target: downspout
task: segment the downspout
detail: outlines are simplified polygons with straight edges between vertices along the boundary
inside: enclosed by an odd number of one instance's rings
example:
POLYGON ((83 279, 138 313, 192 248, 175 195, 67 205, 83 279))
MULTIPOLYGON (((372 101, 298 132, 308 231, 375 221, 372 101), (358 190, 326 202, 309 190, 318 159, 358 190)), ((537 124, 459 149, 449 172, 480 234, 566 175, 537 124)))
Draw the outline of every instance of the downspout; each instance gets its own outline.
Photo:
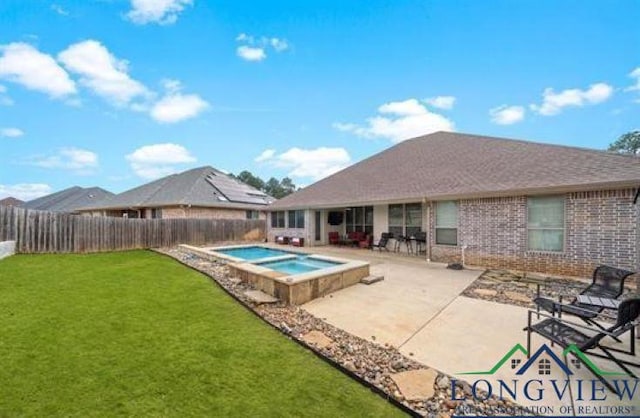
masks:
POLYGON ((430 246, 431 238, 431 232, 430 211, 430 207, 429 202, 426 196, 422 200, 424 210, 426 226, 425 228, 426 232, 425 245, 425 252, 426 262, 431 263, 431 244, 430 246))
MULTIPOLYGON (((638 235, 640 232, 640 209, 637 205, 640 194, 640 185, 636 191, 633 201, 633 203, 636 207, 636 258, 640 257, 640 253, 639 249, 640 243, 640 238, 638 235)), ((640 275, 638 275, 636 279, 636 293, 640 293, 640 275)), ((637 325, 635 331, 637 339, 640 339, 640 325, 637 325)), ((640 271, 640 267, 638 264, 638 258, 637 261, 637 270, 640 271)))

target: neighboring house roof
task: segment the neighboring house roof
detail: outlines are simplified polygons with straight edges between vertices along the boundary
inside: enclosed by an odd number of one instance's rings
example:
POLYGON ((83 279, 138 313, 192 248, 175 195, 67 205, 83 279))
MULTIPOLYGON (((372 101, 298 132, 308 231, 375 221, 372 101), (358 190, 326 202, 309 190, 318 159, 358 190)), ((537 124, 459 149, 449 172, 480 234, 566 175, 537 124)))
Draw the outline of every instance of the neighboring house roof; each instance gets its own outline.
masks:
POLYGON ((25 203, 21 206, 28 209, 61 212, 74 212, 79 208, 100 201, 114 194, 99 187, 82 188, 78 186, 74 186, 67 189, 32 200, 25 203))
POLYGON ((270 209, 348 206, 354 204, 401 201, 409 199, 425 199, 435 200, 547 193, 622 187, 637 187, 640 183, 640 158, 634 156, 617 154, 596 150, 466 134, 445 132, 437 132, 432 134, 405 141, 317 182, 274 203, 270 209))
POLYGON ((19 206, 25 202, 21 200, 13 197, 6 197, 8 198, 0 199, 0 206, 19 206))
POLYGON ((249 209, 262 209, 275 199, 258 190, 210 166, 206 166, 167 176, 116 195, 97 204, 85 206, 81 210, 145 208, 188 205, 202 207, 211 207, 249 209))

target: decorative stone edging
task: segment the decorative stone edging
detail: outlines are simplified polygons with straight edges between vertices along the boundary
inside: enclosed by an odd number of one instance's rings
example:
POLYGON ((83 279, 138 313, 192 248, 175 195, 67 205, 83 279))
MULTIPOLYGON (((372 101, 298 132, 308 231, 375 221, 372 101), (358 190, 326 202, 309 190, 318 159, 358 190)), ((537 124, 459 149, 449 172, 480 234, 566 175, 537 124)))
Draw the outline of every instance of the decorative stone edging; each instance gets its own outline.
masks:
MULTIPOLYGON (((562 297, 564 302, 569 302, 588 285, 591 281, 578 279, 554 277, 509 270, 487 270, 477 279, 463 291, 462 295, 473 298, 530 308, 536 308, 533 299, 537 297, 537 289, 540 285, 540 296, 558 301, 562 297)), ((633 288, 626 285, 623 295, 633 293, 633 288)), ((615 316, 615 312, 608 313, 615 316)))
POLYGON ((370 388, 411 415, 444 418, 453 415, 492 415, 496 408, 516 409, 520 412, 524 412, 521 407, 510 401, 497 399, 493 397, 483 401, 473 399, 471 386, 467 382, 456 379, 456 398, 465 398, 465 401, 453 401, 451 377, 406 357, 395 348, 387 344, 383 346, 357 337, 329 324, 298 307, 280 303, 255 305, 248 300, 244 292, 251 289, 248 285, 228 275, 228 268, 223 264, 208 260, 176 248, 156 250, 210 277, 229 294, 265 321, 282 332, 293 340, 311 350, 326 361, 370 388), (417 372, 420 379, 418 389, 410 382, 417 379, 412 372, 417 372), (425 376, 432 378, 431 385, 424 383, 425 376))

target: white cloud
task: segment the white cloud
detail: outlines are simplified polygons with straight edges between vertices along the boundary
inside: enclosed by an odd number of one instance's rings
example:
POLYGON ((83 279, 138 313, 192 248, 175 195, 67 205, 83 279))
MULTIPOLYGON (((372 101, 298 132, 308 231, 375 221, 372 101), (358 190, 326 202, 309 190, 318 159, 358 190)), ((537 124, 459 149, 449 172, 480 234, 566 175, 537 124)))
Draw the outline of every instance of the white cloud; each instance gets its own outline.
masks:
POLYGON ((182 88, 181 83, 177 80, 166 79, 162 82, 167 92, 166 95, 153 105, 150 111, 151 117, 155 120, 162 123, 174 123, 198 116, 202 112, 209 108, 209 104, 199 96, 195 94, 183 94, 179 92, 182 88))
POLYGON ((0 184, 0 199, 7 197, 13 197, 24 201, 28 201, 51 193, 52 189, 49 185, 40 183, 19 183, 21 184, 7 185, 0 184))
POLYGON ((125 157, 129 162, 133 171, 139 176, 146 179, 154 179, 174 173, 179 170, 177 165, 195 162, 196 158, 192 156, 186 148, 178 144, 166 143, 158 144, 144 146, 137 149, 132 153, 125 157))
POLYGON ((0 79, 5 79, 20 84, 29 89, 45 93, 54 98, 59 98, 71 95, 76 93, 76 86, 67 73, 50 55, 41 52, 29 44, 18 42, 0 46, 0 79))
POLYGON ((148 96, 149 92, 143 84, 131 78, 128 74, 128 62, 124 60, 119 60, 104 47, 100 42, 93 40, 87 40, 71 45, 59 54, 58 58, 68 70, 80 75, 80 83, 90 89, 96 94, 104 98, 117 106, 123 106, 128 104, 135 98, 148 96))
POLYGON ((489 113, 491 117, 491 121, 496 124, 504 125, 508 125, 513 124, 519 122, 523 120, 525 115, 525 110, 523 106, 511 106, 504 105, 497 107, 490 110, 489 113))
POLYGON ((288 175, 292 177, 297 177, 310 178, 316 181, 328 176, 346 167, 350 164, 351 160, 349 153, 343 148, 335 148, 321 147, 314 149, 303 149, 294 147, 281 154, 276 155, 274 150, 266 150, 254 160, 264 162, 274 167, 281 168, 289 170, 288 175))
POLYGON ((456 99, 454 96, 437 96, 429 98, 423 100, 428 104, 436 108, 447 110, 453 109, 456 99))
POLYGON ((0 128, 0 137, 16 138, 20 137, 24 135, 24 133, 21 129, 13 127, 8 127, 6 128, 0 128))
POLYGON ((581 107, 586 105, 602 103, 611 97, 613 93, 613 87, 605 83, 597 83, 590 85, 586 90, 574 89, 567 89, 557 93, 551 88, 546 88, 543 93, 543 101, 541 105, 537 105, 533 104, 530 106, 532 110, 542 115, 549 116, 559 114, 564 107, 581 107))
POLYGON ((155 23, 163 25, 175 23, 179 14, 184 10, 186 6, 191 6, 194 0, 131 0, 131 9, 125 16, 134 23, 143 25, 150 23, 155 23))
POLYGON ((274 37, 264 37, 256 38, 245 33, 241 33, 236 37, 236 41, 242 43, 236 50, 236 54, 241 58, 247 61, 261 61, 267 58, 267 49, 271 49, 278 53, 285 51, 289 48, 289 44, 286 39, 274 37))
POLYGON ((7 89, 4 85, 0 85, 0 106, 12 106, 14 103, 12 99, 5 93, 7 93, 7 89))
POLYGON ((99 163, 97 154, 91 151, 86 150, 73 147, 61 148, 57 153, 52 155, 36 156, 29 158, 26 162, 27 164, 50 169, 58 169, 69 170, 82 175, 91 174, 94 169, 98 167, 99 163))
MULTIPOLYGON (((629 77, 634 78, 635 80, 635 84, 626 88, 625 91, 640 91, 640 67, 635 68, 630 74, 629 72, 629 77)), ((637 99, 636 102, 640 103, 640 99, 637 99)))
POLYGON ((69 12, 61 6, 57 4, 52 4, 50 7, 51 10, 58 14, 62 16, 68 16, 69 14, 69 12))
POLYGON ((261 61, 266 59, 266 54, 263 48, 259 47, 252 47, 244 45, 238 47, 236 51, 237 55, 241 58, 247 61, 261 61))
POLYGON ((274 156, 276 151, 273 149, 266 149, 258 156, 253 160, 256 162, 262 162, 270 159, 274 156))
POLYGON ((366 126, 350 123, 334 123, 332 127, 344 132, 349 132, 364 138, 387 138, 396 143, 415 137, 441 131, 454 131, 454 123, 449 119, 439 114, 430 111, 420 102, 414 98, 403 101, 391 102, 381 105, 378 109, 379 114, 367 119, 366 126))
POLYGON ((286 51, 289 47, 288 43, 285 39, 281 39, 277 38, 273 37, 275 38, 270 38, 269 41, 270 45, 278 52, 286 51))

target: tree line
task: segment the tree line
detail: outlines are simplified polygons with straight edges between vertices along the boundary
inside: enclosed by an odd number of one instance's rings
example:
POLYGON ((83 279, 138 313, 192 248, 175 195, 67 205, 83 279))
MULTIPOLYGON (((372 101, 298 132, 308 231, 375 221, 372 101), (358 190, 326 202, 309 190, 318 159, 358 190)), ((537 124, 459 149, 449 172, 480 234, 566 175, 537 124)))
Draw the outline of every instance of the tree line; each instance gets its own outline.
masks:
POLYGON ((294 192, 298 189, 289 177, 285 177, 279 180, 273 177, 266 181, 246 170, 245 170, 237 174, 232 176, 245 183, 277 199, 280 199, 294 192))

